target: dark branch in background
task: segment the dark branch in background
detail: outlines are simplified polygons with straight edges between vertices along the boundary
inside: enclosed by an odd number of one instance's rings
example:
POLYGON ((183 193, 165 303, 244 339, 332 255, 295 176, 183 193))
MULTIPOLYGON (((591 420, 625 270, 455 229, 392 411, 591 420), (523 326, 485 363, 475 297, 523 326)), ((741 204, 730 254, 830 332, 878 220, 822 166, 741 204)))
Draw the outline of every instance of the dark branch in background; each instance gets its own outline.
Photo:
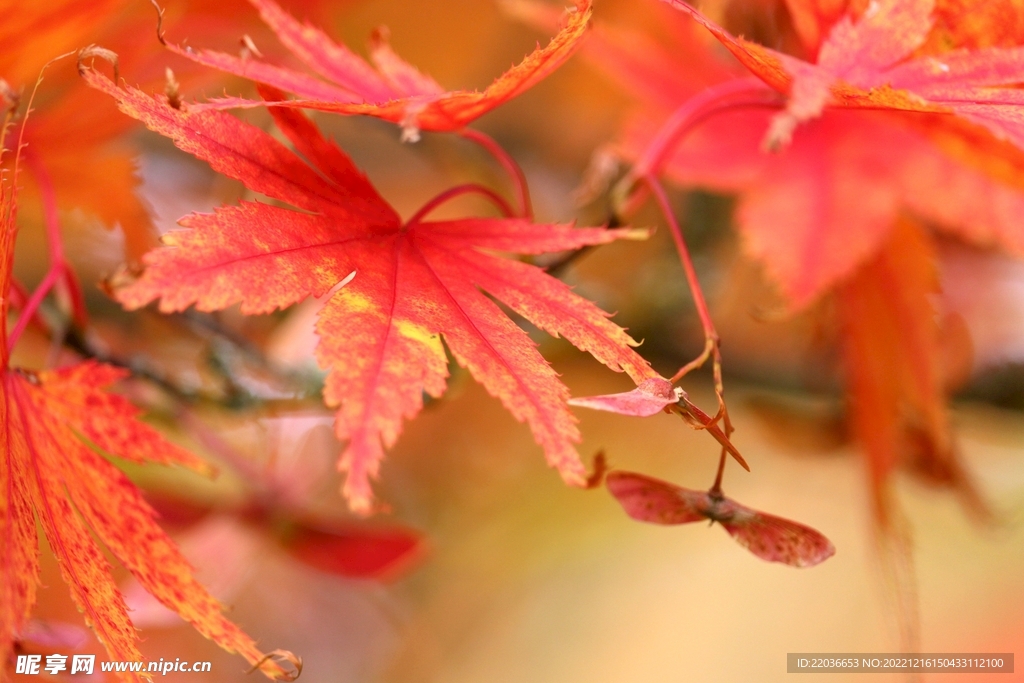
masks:
POLYGON ((258 406, 292 406, 305 403, 319 395, 323 382, 318 376, 281 369, 267 359, 260 349, 210 317, 199 313, 189 312, 175 317, 232 348, 261 370, 271 375, 276 381, 292 390, 294 395, 288 398, 269 398, 257 395, 242 385, 231 371, 230 363, 225 362, 215 351, 207 364, 223 382, 222 393, 184 386, 157 369, 143 354, 126 358, 106 351, 84 330, 75 326, 68 326, 63 340, 65 346, 86 357, 128 370, 134 377, 148 381, 175 399, 188 404, 205 403, 237 410, 258 406))
MULTIPOLYGON (((534 264, 543 268, 551 276, 561 279, 569 268, 581 259, 594 251, 598 247, 595 245, 587 245, 575 250, 565 253, 549 263, 543 263, 539 262, 535 259, 532 260, 534 264)), ((627 225, 617 213, 611 212, 608 218, 605 222, 606 229, 613 229, 623 227, 627 225)))
POLYGON ((569 268, 582 258, 592 252, 596 248, 592 245, 587 245, 576 250, 569 252, 552 263, 546 266, 542 266, 549 275, 557 278, 561 278, 569 268))
POLYGON ((204 335, 214 336, 229 344, 251 361, 264 369, 277 373, 281 371, 268 361, 260 348, 242 335, 224 325, 213 316, 189 309, 181 313, 165 316, 165 318, 177 318, 183 320, 188 326, 204 335))

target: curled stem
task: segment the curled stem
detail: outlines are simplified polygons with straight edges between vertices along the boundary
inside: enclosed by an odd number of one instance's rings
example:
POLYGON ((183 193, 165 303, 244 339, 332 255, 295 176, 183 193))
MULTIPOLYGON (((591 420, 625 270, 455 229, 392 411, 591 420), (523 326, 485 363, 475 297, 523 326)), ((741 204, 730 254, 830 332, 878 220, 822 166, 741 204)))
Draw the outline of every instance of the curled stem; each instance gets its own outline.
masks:
MULTIPOLYGON (((720 492, 726 456, 730 454, 749 472, 749 466, 728 439, 733 429, 724 395, 724 384, 722 376, 722 362, 719 337, 714 325, 687 246, 664 189, 654 175, 646 175, 644 179, 666 219, 691 291, 705 337, 704 349, 699 356, 676 372, 670 380, 673 384, 693 370, 703 366, 708 359, 712 358, 713 378, 716 396, 718 400, 718 410, 714 418, 698 419, 695 426, 703 425, 722 446, 718 471, 711 492, 720 492), (719 421, 723 422, 724 432, 716 426, 719 421)), ((697 411, 699 416, 708 417, 687 400, 683 399, 689 412, 697 411)))
POLYGON ((154 7, 157 13, 157 21, 156 30, 157 38, 161 45, 166 47, 167 43, 163 26, 163 21, 165 12, 164 8, 160 6, 156 0, 150 0, 151 5, 154 7))
POLYGON ((425 204, 407 221, 405 225, 412 225, 422 220, 425 216, 444 203, 464 194, 479 194, 490 201, 507 217, 515 216, 515 212, 505 199, 489 188, 475 183, 469 183, 456 186, 441 193, 430 200, 425 204))
POLYGON ((277 649, 263 655, 246 673, 250 674, 259 670, 273 680, 290 682, 296 680, 301 674, 303 666, 302 658, 287 650, 277 649), (279 666, 278 661, 287 664, 290 669, 279 666))
MULTIPOLYGON (((71 272, 64 257, 55 192, 49 175, 37 156, 26 148, 24 140, 27 123, 45 71, 51 64, 75 53, 69 52, 53 58, 42 67, 32 90, 20 128, 14 159, 13 182, 17 183, 23 154, 26 161, 39 186, 41 193, 51 266, 36 291, 26 300, 14 327, 6 340, 2 358, 5 368, 9 358, 9 353, 30 321, 37 318, 39 306, 46 295, 58 282, 63 281, 70 299, 74 318, 84 324, 87 319, 83 296, 77 279, 71 272)), ((0 292, 0 296, 7 297, 9 292, 0 292)), ((8 123, 5 118, 4 129, 8 123)), ((10 237, 15 239, 16 233, 10 237)))
POLYGON ((663 125, 628 174, 620 181, 618 192, 624 197, 633 186, 641 179, 659 172, 668 156, 684 136, 711 117, 730 110, 755 107, 779 108, 784 106, 784 98, 758 78, 749 77, 730 80, 711 87, 692 97, 676 110, 663 125))
POLYGON ((520 167, 515 161, 494 139, 479 131, 465 127, 460 133, 462 137, 475 143, 483 148, 502 166, 509 176, 515 190, 519 210, 518 215, 527 218, 532 218, 533 212, 529 191, 525 175, 520 167))
POLYGON ((779 108, 784 106, 784 98, 757 78, 749 77, 727 81, 711 87, 689 99, 669 117, 631 169, 612 190, 611 202, 617 218, 634 212, 650 193, 654 198, 668 225, 700 319, 705 339, 704 349, 697 357, 679 369, 670 379, 673 384, 711 359, 718 409, 714 417, 707 415, 683 395, 672 409, 683 417, 691 426, 708 431, 722 446, 716 477, 709 493, 720 496, 726 456, 730 455, 749 472, 749 467, 729 438, 733 429, 724 396, 720 339, 715 328, 688 249, 666 193, 657 176, 669 155, 686 135, 711 117, 728 111, 749 108, 779 108))

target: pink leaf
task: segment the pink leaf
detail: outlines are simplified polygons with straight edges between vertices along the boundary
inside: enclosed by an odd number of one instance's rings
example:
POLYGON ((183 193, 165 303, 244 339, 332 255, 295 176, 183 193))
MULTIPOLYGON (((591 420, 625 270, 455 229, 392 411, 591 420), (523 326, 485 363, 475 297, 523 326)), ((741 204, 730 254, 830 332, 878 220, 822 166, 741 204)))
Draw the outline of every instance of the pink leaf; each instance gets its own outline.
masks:
POLYGON ((680 396, 670 382, 660 377, 655 377, 644 380, 635 390, 622 393, 570 399, 570 405, 617 413, 625 415, 644 417, 655 415, 668 406, 679 402, 680 396))

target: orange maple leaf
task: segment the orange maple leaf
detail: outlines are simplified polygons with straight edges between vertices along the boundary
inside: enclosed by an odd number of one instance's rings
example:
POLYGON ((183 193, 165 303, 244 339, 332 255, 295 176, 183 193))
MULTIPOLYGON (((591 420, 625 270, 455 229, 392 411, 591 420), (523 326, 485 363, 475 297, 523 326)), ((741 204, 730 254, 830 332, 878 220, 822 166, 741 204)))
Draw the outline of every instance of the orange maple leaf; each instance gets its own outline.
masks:
MULTIPOLYGON (((156 598, 226 650, 239 653, 255 665, 265 659, 251 638, 221 614, 221 607, 193 577, 191 567, 155 520, 155 514, 129 479, 103 456, 114 455, 135 461, 179 465, 202 472, 209 468, 195 456, 163 439, 156 431, 136 420, 139 410, 124 398, 104 392, 104 388, 128 375, 126 371, 91 361, 56 370, 35 372, 10 367, 6 327, 15 235, 15 199, 9 186, 3 182, 0 186, 0 291, 5 293, 0 309, 0 462, 0 628, 0 662, 8 662, 14 642, 26 626, 35 598, 39 571, 36 523, 38 519, 76 604, 113 660, 142 661, 134 630, 103 553, 93 534, 156 598)), ((270 676, 282 679, 291 675, 271 661, 261 667, 270 676)), ((138 681, 136 674, 123 674, 123 680, 138 681)))
POLYGON ((982 519, 990 513, 963 466, 954 440, 945 401, 946 394, 941 341, 943 330, 934 301, 940 289, 935 249, 931 236, 908 218, 898 221, 879 253, 837 288, 837 293, 852 426, 868 454, 869 474, 875 496, 876 518, 887 522, 892 506, 888 480, 898 465, 904 467, 931 484, 949 487, 960 496, 967 509, 982 519))
MULTIPOLYGON (((139 184, 136 151, 127 135, 135 124, 130 119, 109 116, 104 97, 82 86, 70 60, 53 64, 46 70, 45 79, 22 139, 28 144, 22 154, 29 168, 24 180, 22 220, 35 219, 36 195, 52 195, 52 203, 66 214, 77 208, 98 219, 107 227, 120 226, 125 236, 125 248, 129 258, 135 260, 156 244, 157 234, 153 228, 148 208, 135 191, 104 192, 106 186, 136 189, 139 184)), ((133 76, 149 83, 164 82, 166 53, 152 35, 154 17, 150 5, 128 0, 98 0, 87 5, 71 0, 55 0, 51 2, 30 4, 0 1, 0 42, 5 46, 0 57, 0 83, 8 85, 11 94, 19 93, 34 82, 48 61, 93 43, 102 43, 133 63, 133 76)), ((206 36, 228 30, 227 15, 232 14, 231 30, 237 30, 239 12, 246 0, 233 0, 210 5, 193 2, 182 19, 192 35, 206 36)), ((179 68, 180 64, 208 76, 222 76, 187 61, 176 60, 177 79, 195 75, 179 68)), ((322 0, 307 0, 303 7, 326 19, 322 0)))
MULTIPOLYGON (((99 189, 102 182, 133 189, 139 184, 131 145, 121 138, 132 126, 105 114, 101 99, 79 86, 71 61, 53 63, 46 71, 46 82, 21 138, 27 145, 21 156, 30 173, 22 176, 29 198, 38 195, 64 212, 79 208, 101 220, 108 228, 120 223, 130 257, 136 258, 153 245, 156 238, 145 205, 133 191, 110 193, 99 189)), ((120 50, 126 47, 120 36, 139 34, 132 24, 151 26, 152 14, 129 7, 127 0, 102 0, 87 7, 65 0, 51 3, 28 5, 5 3, 0 9, 0 40, 5 46, 0 59, 0 78, 15 93, 34 83, 48 61, 104 37, 120 50)))
POLYGON ((774 154, 764 154, 759 145, 774 116, 761 102, 730 100, 729 88, 742 81, 728 78, 711 53, 690 48, 689 61, 650 53, 647 63, 603 37, 614 33, 600 26, 584 53, 603 64, 616 63, 608 72, 629 76, 618 80, 644 100, 645 110, 630 123, 618 148, 649 171, 663 171, 676 182, 723 192, 740 192, 737 218, 747 252, 762 262, 793 310, 802 309, 824 294, 879 250, 901 210, 908 211, 957 236, 983 246, 996 246, 1011 253, 1024 255, 1024 235, 1016 218, 1024 209, 1024 191, 1001 174, 988 172, 1002 157, 981 167, 953 154, 899 112, 852 111, 830 108, 797 130, 790 145, 774 154), (694 69, 694 60, 712 65, 700 71, 717 73, 719 83, 702 92, 694 85, 677 83, 674 88, 659 75, 673 70, 694 69), (692 115, 684 125, 672 129, 673 137, 663 138, 659 118, 670 119, 672 106, 692 115), (686 112, 687 103, 714 92, 726 93, 721 102, 686 112), (662 94, 654 101, 650 96, 649 82, 665 82, 662 94))
MULTIPOLYGON (((932 12, 933 27, 923 43, 914 52, 915 57, 947 51, 952 47, 972 49, 1019 44, 1024 36, 1024 4, 1019 0, 936 0, 932 12)), ((796 34, 800 37, 804 54, 815 57, 831 28, 845 15, 857 16, 865 13, 871 4, 869 0, 767 0, 767 4, 785 4, 796 34)))
MULTIPOLYGON (((213 51, 188 49, 167 45, 177 54, 200 63, 262 83, 296 95, 299 99, 278 104, 352 115, 369 115, 402 125, 404 139, 417 140, 420 131, 455 131, 540 82, 573 54, 586 30, 591 14, 591 0, 578 0, 565 25, 545 48, 539 48, 499 77, 482 92, 462 90, 449 91, 402 59, 391 50, 384 32, 376 32, 371 49, 372 66, 345 46, 334 42, 318 28, 297 21, 271 0, 250 0, 267 24, 290 51, 317 76, 266 63, 248 53, 244 58, 213 51)), ((195 108, 208 109, 266 106, 265 102, 234 98, 220 98, 195 108)))
MULTIPOLYGON (((348 443, 339 465, 349 473, 343 490, 354 509, 371 510, 370 479, 376 475, 384 450, 397 440, 402 422, 421 411, 424 392, 438 398, 445 390, 447 359, 441 336, 454 357, 519 420, 527 422, 550 462, 568 482, 582 486, 587 474, 573 445, 581 438, 567 406, 568 392, 528 337, 481 289, 546 331, 564 337, 614 370, 625 370, 637 383, 656 374, 630 347, 637 344, 601 310, 534 266, 493 256, 492 251, 532 254, 570 249, 636 236, 631 230, 575 229, 567 225, 533 225, 528 220, 478 218, 444 221, 425 221, 426 208, 404 223, 340 149, 328 142, 304 116, 289 109, 271 109, 279 128, 312 167, 266 133, 222 112, 178 110, 135 89, 121 90, 101 74, 85 68, 86 82, 116 98, 121 109, 222 173, 241 181, 250 189, 291 204, 300 211, 251 202, 181 219, 188 231, 166 235, 167 247, 148 254, 143 277, 118 292, 118 300, 133 309, 160 298, 163 311, 180 311, 194 303, 201 310, 219 310, 240 301, 243 313, 266 313, 343 286, 326 302, 318 320, 318 361, 329 371, 323 396, 329 405, 338 406, 336 433, 348 443)), ((263 90, 269 100, 281 93, 263 90)))

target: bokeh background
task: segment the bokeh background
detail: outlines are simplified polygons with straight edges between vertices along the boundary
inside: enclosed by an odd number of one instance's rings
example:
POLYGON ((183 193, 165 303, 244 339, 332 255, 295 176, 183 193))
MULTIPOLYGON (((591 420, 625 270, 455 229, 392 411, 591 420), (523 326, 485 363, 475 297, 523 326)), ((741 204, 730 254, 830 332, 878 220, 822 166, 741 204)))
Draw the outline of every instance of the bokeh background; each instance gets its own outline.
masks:
MULTIPOLYGON (((349 518, 339 498, 330 413, 316 402, 275 394, 259 363, 191 317, 121 312, 94 284, 124 262, 124 240, 87 212, 65 212, 66 240, 94 316, 95 342, 177 384, 222 399, 188 404, 143 380, 126 388, 174 438, 221 464, 222 474, 214 483, 146 467, 130 472, 156 498, 175 500, 164 515, 203 579, 264 649, 285 648, 303 656, 305 682, 720 682, 785 680, 787 652, 892 652, 898 649, 897 619, 876 542, 862 460, 845 432, 835 339, 824 310, 781 320, 776 296, 759 269, 743 257, 731 227, 729 197, 673 193, 724 343, 726 382, 738 445, 754 471, 727 470, 726 492, 748 505, 809 524, 832 539, 838 554, 818 568, 800 570, 762 563, 714 527, 653 527, 630 521, 607 492, 569 490, 547 466, 529 434, 462 371, 454 370, 449 392, 408 426, 383 467, 379 493, 392 511, 367 522, 349 518), (421 548, 382 578, 355 579, 313 569, 282 550, 271 522, 236 512, 255 490, 296 497, 322 517, 369 530, 400 524, 422 533, 421 548), (236 402, 224 376, 267 400, 236 402), (174 509, 202 510, 175 518, 174 509)), ((952 497, 902 478, 896 485, 912 530, 923 652, 1024 652, 1024 267, 1012 259, 945 245, 947 293, 958 298, 972 340, 953 414, 963 457, 998 515, 993 524, 973 523, 952 497)), ((631 104, 580 55, 549 79, 478 122, 521 163, 529 179, 539 219, 601 224, 609 217, 601 200, 581 207, 572 199, 595 150, 613 139, 631 104)), ((395 50, 448 87, 480 88, 548 37, 488 0, 427 3, 398 0, 350 0, 340 3, 282 3, 300 17, 310 17, 351 46, 362 46, 374 27, 388 25, 395 50)), ((584 257, 564 277, 645 342, 640 351, 667 375, 700 350, 703 340, 668 234, 661 229, 647 242, 610 245, 584 257)), ((468 142, 429 133, 416 145, 402 144, 396 128, 376 121, 315 117, 405 216, 445 187, 470 179, 504 187, 500 170, 468 142)), ((715 442, 666 414, 643 420, 581 412, 582 454, 605 449, 612 465, 698 489, 711 483, 718 456, 715 442)), ((126 124, 122 142, 137 151, 141 197, 164 232, 183 214, 236 200, 242 190, 151 135, 126 124)), ((212 660, 212 674, 167 674, 164 681, 243 681, 244 664, 152 607, 123 576, 150 659, 212 660)), ((215 317, 216 325, 253 345, 264 357, 317 381, 312 359, 312 307, 303 305, 281 315, 247 319, 230 310, 215 317)), ((169 36, 234 51, 241 35, 250 34, 266 55, 277 49, 248 6, 240 3, 211 17, 198 5, 169 6, 169 36)), ((535 335, 575 396, 626 390, 628 383, 561 342, 535 335)), ((53 624, 80 623, 51 555, 46 554, 37 618, 53 624)), ((653 1, 599 0, 596 20, 659 32, 661 12, 653 1)), ((36 282, 45 268, 44 245, 27 207, 16 266, 24 281, 36 282)), ((242 84, 185 70, 182 80, 186 98, 242 90, 242 84)), ((164 60, 153 33, 137 78, 159 83, 164 60)), ((19 348, 23 363, 42 363, 56 352, 39 336, 19 348)), ((713 406, 709 375, 694 374, 684 386, 699 405, 713 406)), ((53 82, 73 91, 72 62, 53 65, 53 82)), ((634 224, 658 226, 657 213, 644 209, 634 224)), ((984 675, 935 675, 934 680, 992 680, 984 675)), ((112 103, 97 102, 101 117, 119 117, 112 103)), ((100 645, 84 639, 75 651, 101 653, 100 645)), ((111 5, 121 18, 138 9, 111 5)), ((861 680, 836 674, 822 680, 861 680)), ((111 196, 131 189, 109 186, 111 196)), ((873 681, 904 680, 876 674, 873 681)))

